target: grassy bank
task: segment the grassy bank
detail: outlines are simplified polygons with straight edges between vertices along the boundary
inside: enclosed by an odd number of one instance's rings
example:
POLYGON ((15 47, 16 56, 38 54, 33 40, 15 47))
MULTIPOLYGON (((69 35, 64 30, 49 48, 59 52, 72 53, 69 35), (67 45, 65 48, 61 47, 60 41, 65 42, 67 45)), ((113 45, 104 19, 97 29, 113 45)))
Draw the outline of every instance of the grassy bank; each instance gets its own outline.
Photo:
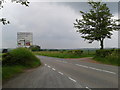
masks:
POLYGON ((89 57, 93 57, 95 53, 95 51, 88 51, 90 52, 86 51, 82 51, 84 52, 81 54, 77 54, 69 53, 66 51, 41 51, 37 52, 33 52, 37 55, 47 56, 51 57, 64 58, 76 58, 89 57))
POLYGON ((2 53, 0 53, 0 61, 2 61, 2 53))
MULTIPOLYGON (((112 50, 111 52, 111 49, 105 49, 104 51, 103 49, 101 53, 101 49, 99 53, 96 52, 96 50, 83 50, 83 53, 81 54, 75 54, 71 53, 73 54, 66 52, 68 51, 45 51, 33 52, 37 55, 47 56, 51 57, 64 58, 76 58, 89 57, 93 57, 93 60, 106 64, 115 65, 116 66, 120 66, 120 59, 119 61, 120 58, 117 56, 119 56, 119 52, 118 51, 120 50, 115 49, 117 50, 112 50)), ((97 51, 99 51, 98 49, 97 51)))
MULTIPOLYGON (((93 59, 97 61, 102 63, 107 64, 118 66, 120 66, 120 56, 119 58, 120 54, 118 51, 119 50, 115 50, 111 52, 106 55, 105 54, 103 51, 102 55, 103 53, 102 57, 100 54, 95 56, 93 59)), ((108 51, 110 51, 109 49, 108 51)))
POLYGON ((19 48, 15 49, 5 54, 3 54, 2 63, 2 77, 3 81, 7 81, 6 80, 11 78, 11 77, 15 76, 20 73, 23 72, 24 72, 25 69, 28 69, 38 67, 40 64, 41 66, 41 63, 39 59, 29 50, 25 48, 19 48))
POLYGON ((25 69, 27 68, 23 66, 6 66, 2 67, 2 73, 3 71, 2 76, 3 81, 8 79, 18 74, 23 72, 24 68, 25 69))

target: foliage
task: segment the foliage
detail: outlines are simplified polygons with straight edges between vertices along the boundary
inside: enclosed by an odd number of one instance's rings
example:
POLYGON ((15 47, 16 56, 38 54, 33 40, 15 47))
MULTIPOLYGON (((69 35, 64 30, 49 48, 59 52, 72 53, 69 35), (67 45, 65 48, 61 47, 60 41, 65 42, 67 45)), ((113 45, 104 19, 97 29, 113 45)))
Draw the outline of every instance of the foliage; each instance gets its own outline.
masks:
POLYGON ((80 55, 84 52, 81 50, 68 50, 67 53, 75 55, 80 55))
POLYGON ((2 63, 3 67, 5 65, 6 66, 21 65, 25 66, 32 67, 40 65, 40 60, 29 50, 25 48, 19 48, 15 49, 3 55, 2 63))
POLYGON ((0 53, 0 61, 2 61, 2 53, 0 53))
POLYGON ((81 57, 93 57, 94 56, 94 52, 93 51, 92 52, 90 50, 89 55, 88 52, 85 51, 81 53, 82 50, 78 50, 78 52, 76 53, 74 51, 77 51, 77 50, 73 50, 73 52, 72 52, 72 50, 65 50, 65 51, 39 51, 39 52, 34 52, 36 55, 49 56, 49 57, 57 57, 57 58, 81 58, 81 57), (72 52, 72 53, 71 53, 72 52), (74 52, 74 53, 73 52, 74 52))
POLYGON ((113 49, 110 50, 106 49, 102 49, 104 50, 96 50, 96 56, 99 57, 103 57, 103 58, 111 54, 113 54, 111 53, 115 50, 113 49))
POLYGON ((23 69, 26 67, 20 66, 5 66, 3 67, 2 68, 2 77, 3 81, 8 79, 16 75, 17 74, 21 73, 22 71, 23 73, 23 69))
POLYGON ((99 52, 99 53, 103 53, 105 54, 101 54, 94 57, 94 60, 107 64, 115 65, 120 66, 120 56, 119 58, 120 54, 120 51, 119 53, 120 49, 116 49, 118 50, 104 50, 99 52))
MULTIPOLYGON (((26 0, 11 0, 11 2, 20 3, 22 5, 29 6, 29 2, 26 0)), ((4 24, 3 25, 11 23, 5 19, 7 18, 0 18, 0 22, 4 24)), ((0 0, 0 9, 4 8, 3 7, 3 3, 7 2, 7 0, 0 0)))
POLYGON ((82 34, 82 38, 84 38, 84 39, 89 41, 89 43, 91 43, 96 40, 101 42, 100 43, 101 49, 103 49, 103 42, 105 38, 111 38, 112 33, 111 31, 115 30, 119 30, 119 24, 118 26, 116 22, 119 22, 120 20, 118 20, 112 19, 113 15, 111 14, 109 9, 105 3, 99 2, 95 2, 91 1, 87 3, 91 6, 91 10, 90 8, 89 12, 85 12, 81 11, 80 12, 82 15, 82 19, 76 19, 76 23, 74 23, 74 27, 78 30, 76 31, 82 34))
POLYGON ((40 51, 40 46, 36 45, 33 45, 28 48, 32 51, 40 51))

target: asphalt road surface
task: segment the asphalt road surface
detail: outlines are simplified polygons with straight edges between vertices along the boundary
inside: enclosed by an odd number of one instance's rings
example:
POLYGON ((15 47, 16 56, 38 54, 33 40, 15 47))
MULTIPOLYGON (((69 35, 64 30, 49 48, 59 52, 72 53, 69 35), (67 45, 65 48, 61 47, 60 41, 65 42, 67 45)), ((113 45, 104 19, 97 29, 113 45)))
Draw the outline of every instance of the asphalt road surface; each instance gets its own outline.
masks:
POLYGON ((91 90, 91 88, 118 88, 118 67, 109 65, 86 62, 84 62, 82 61, 90 58, 72 59, 63 59, 50 57, 42 56, 38 56, 36 57, 40 58, 43 65, 35 69, 33 69, 21 74, 18 76, 10 80, 4 84, 3 83, 3 88, 85 88, 89 90, 91 90))

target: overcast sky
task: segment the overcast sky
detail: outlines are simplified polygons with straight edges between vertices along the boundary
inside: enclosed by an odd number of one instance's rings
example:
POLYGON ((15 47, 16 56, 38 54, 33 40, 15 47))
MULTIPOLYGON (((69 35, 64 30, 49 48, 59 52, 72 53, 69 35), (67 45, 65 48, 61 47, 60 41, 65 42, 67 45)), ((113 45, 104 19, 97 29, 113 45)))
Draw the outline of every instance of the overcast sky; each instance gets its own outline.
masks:
MULTIPOLYGON (((3 41, 2 42, 3 48, 13 48, 17 47, 17 32, 32 32, 33 34, 33 42, 35 45, 39 45, 43 48, 56 48, 60 49, 79 48, 99 48, 99 42, 95 41, 94 43, 90 44, 89 44, 87 40, 85 42, 84 40, 79 33, 77 33, 75 28, 74 27, 73 23, 74 23, 76 18, 81 18, 81 13, 80 15, 79 11, 88 11, 90 7, 88 5, 86 2, 31 2, 28 8, 19 4, 10 3, 4 4, 4 8, 2 12, 2 15, 8 19, 11 23, 11 24, 3 26, 2 27, 2 37, 3 41)), ((104 43, 105 43, 105 47, 112 47, 110 48, 118 47, 118 34, 117 32, 113 32, 113 34, 112 39, 106 39, 104 43)), ((107 2, 108 7, 110 8, 111 12, 115 17, 113 18, 117 18, 118 16, 118 3, 116 2, 107 2)), ((109 0, 105 0, 107 1, 109 0)))

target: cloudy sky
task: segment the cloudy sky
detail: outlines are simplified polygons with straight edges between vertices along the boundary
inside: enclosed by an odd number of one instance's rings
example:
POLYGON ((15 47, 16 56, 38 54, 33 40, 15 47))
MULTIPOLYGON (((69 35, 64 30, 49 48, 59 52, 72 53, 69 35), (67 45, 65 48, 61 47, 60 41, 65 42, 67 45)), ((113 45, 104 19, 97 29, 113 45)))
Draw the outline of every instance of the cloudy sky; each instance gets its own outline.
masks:
MULTIPOLYGON (((0 35, 2 32, 2 44, 3 48, 13 48, 17 47, 17 32, 32 32, 33 34, 33 42, 35 45, 39 45, 43 48, 56 48, 60 49, 77 48, 99 48, 99 42, 95 41, 94 43, 90 44, 82 38, 80 34, 76 32, 76 30, 74 27, 73 23, 74 23, 76 18, 81 18, 81 13, 80 15, 79 11, 88 11, 90 7, 88 5, 86 2, 72 2, 69 0, 66 2, 55 2, 55 0, 52 2, 48 2, 49 0, 45 2, 41 2, 37 0, 35 1, 37 2, 31 2, 28 8, 19 4, 9 3, 4 4, 4 8, 2 11, 2 15, 8 19, 11 23, 11 24, 3 26, 2 24, 2 30, 0 31, 0 35)), ((118 47, 118 32, 113 32, 113 34, 112 39, 106 39, 104 43, 105 43, 105 47, 112 47, 110 48, 118 47)), ((114 18, 117 18, 118 16, 118 3, 116 2, 107 2, 108 7, 110 8, 111 12, 114 16, 114 18)), ((107 0, 105 1, 109 1, 111 0, 107 0)))

